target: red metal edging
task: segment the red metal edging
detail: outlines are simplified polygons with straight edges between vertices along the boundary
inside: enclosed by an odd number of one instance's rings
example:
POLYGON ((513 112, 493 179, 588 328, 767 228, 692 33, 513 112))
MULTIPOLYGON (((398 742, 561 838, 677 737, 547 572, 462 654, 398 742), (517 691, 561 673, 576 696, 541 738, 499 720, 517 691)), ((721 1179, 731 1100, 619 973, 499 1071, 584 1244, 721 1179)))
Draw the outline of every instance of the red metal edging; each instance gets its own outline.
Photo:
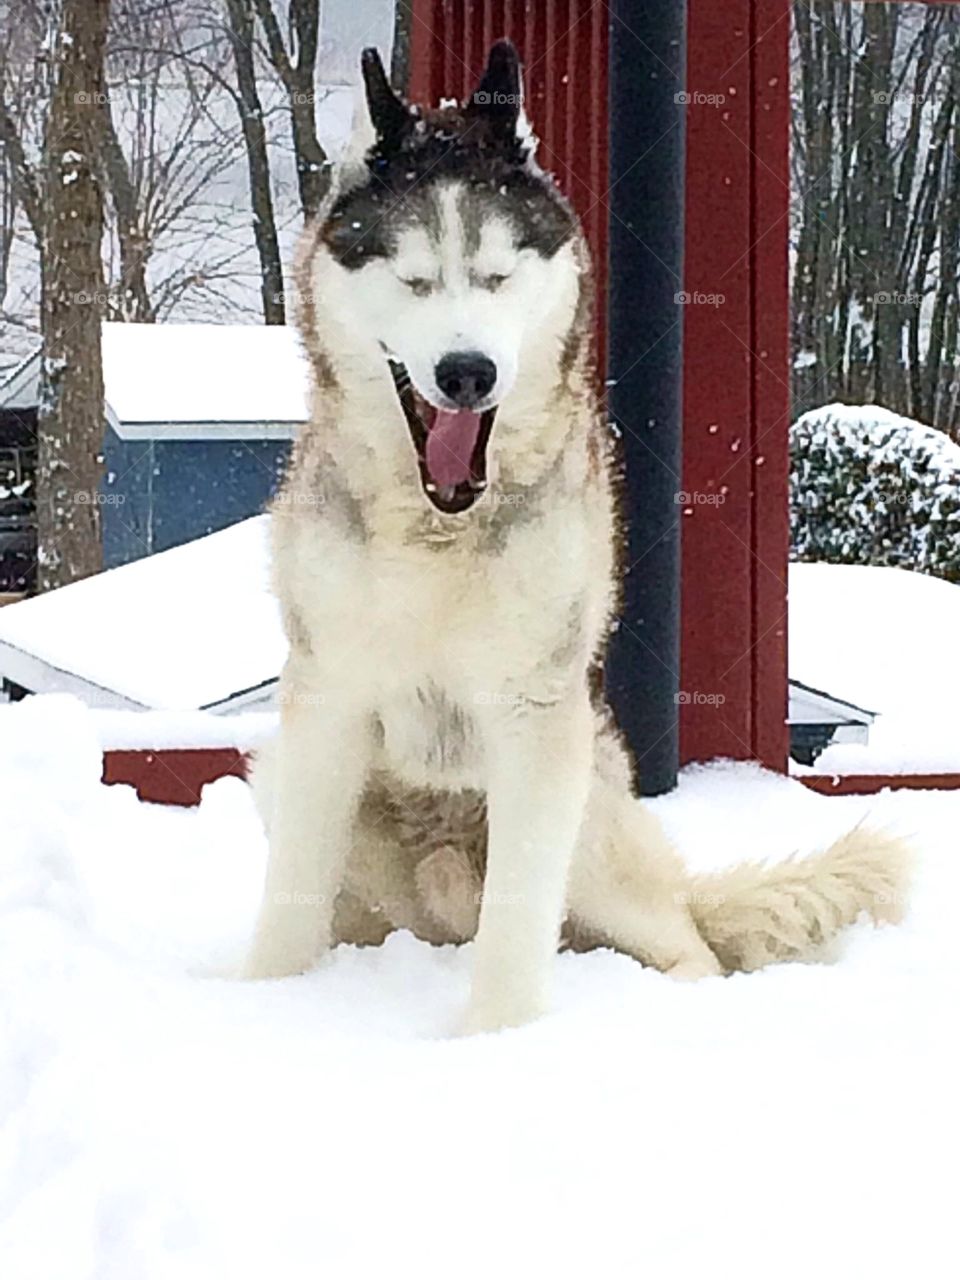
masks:
MULTIPOLYGON (((189 807, 199 804, 204 785, 228 776, 247 777, 248 756, 235 748, 187 748, 182 749, 132 750, 109 750, 104 753, 103 782, 109 784, 125 784, 135 787, 138 797, 143 801, 189 807)), ((794 779, 818 794, 839 796, 874 794, 885 789, 936 790, 960 790, 960 773, 937 774, 867 775, 798 775, 794 779)))
POLYGON ((104 752, 102 781, 106 784, 125 784, 135 787, 139 800, 182 806, 193 806, 199 803, 204 785, 226 776, 247 777, 247 758, 245 754, 232 748, 159 749, 155 750, 108 750, 104 752))
POLYGON ((874 794, 886 789, 899 790, 960 790, 960 774, 954 773, 938 774, 864 775, 797 775, 795 779, 811 790, 824 795, 856 795, 874 794))

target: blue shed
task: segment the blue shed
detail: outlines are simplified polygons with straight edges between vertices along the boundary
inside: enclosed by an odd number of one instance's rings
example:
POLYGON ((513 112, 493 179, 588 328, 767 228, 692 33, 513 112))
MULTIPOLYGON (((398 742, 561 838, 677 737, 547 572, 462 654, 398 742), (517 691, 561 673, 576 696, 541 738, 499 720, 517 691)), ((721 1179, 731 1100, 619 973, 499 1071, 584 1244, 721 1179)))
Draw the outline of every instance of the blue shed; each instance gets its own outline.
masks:
MULTIPOLYGON (((103 356, 105 397, 104 476, 101 492, 104 566, 114 567, 214 532, 260 512, 278 485, 297 425, 307 418, 308 368, 294 330, 284 326, 104 323, 103 356)), ((39 353, 25 361, 0 388, 0 413, 33 417, 38 401, 39 353)))

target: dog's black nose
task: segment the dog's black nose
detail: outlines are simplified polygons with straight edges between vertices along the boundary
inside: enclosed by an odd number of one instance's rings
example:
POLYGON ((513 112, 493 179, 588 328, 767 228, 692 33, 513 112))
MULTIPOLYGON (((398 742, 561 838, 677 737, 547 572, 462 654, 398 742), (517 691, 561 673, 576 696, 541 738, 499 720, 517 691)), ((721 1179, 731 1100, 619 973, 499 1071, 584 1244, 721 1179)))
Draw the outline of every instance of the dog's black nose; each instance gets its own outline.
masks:
POLYGON ((495 363, 480 352, 470 351, 449 353, 441 358, 435 369, 435 378, 438 387, 447 398, 463 408, 473 408, 487 397, 496 383, 497 369, 495 363))

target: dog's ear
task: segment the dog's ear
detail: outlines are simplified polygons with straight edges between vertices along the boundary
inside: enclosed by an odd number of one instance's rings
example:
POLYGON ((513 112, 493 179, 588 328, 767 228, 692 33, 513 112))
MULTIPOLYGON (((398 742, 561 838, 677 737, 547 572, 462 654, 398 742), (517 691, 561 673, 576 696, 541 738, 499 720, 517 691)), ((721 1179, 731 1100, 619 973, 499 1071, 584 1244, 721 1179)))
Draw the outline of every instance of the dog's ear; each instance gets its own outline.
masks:
POLYGON ((361 67, 370 122, 377 141, 385 151, 397 150, 412 127, 413 121, 408 108, 390 86, 377 48, 368 48, 363 50, 361 57, 361 67))
POLYGON ((478 86, 465 105, 466 116, 472 120, 485 120, 494 138, 505 143, 515 142, 518 135, 517 129, 522 99, 521 71, 519 57, 513 44, 507 40, 500 40, 492 46, 484 74, 478 86))

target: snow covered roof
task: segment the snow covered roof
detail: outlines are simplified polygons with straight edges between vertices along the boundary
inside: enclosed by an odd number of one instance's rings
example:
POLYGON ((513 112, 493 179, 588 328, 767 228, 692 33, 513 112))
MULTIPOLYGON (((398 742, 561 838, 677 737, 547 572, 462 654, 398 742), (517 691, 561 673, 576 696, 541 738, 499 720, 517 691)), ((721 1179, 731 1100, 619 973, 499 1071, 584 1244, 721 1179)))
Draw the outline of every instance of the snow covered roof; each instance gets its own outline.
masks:
MULTIPOLYGON (((306 420, 309 382, 307 362, 294 329, 284 326, 195 324, 103 324, 103 362, 107 419, 122 438, 214 439, 292 435, 297 424, 306 420)), ((38 403, 39 352, 21 364, 0 387, 0 408, 28 408, 38 403)))
POLYGON ((960 634, 960 585, 898 568, 799 562, 789 568, 789 678, 873 710, 878 717, 871 728, 869 748, 829 747, 816 763, 823 772, 960 772, 960 682, 956 680, 957 638, 960 634))
POLYGON ((869 725, 876 718, 874 713, 853 703, 807 685, 797 679, 789 679, 789 697, 788 720, 789 724, 848 724, 869 725))
POLYGON ((268 586, 267 516, 259 516, 197 540, 0 609, 0 674, 34 692, 74 692, 90 705, 119 708, 242 710, 269 701, 287 650, 277 606, 268 586))

